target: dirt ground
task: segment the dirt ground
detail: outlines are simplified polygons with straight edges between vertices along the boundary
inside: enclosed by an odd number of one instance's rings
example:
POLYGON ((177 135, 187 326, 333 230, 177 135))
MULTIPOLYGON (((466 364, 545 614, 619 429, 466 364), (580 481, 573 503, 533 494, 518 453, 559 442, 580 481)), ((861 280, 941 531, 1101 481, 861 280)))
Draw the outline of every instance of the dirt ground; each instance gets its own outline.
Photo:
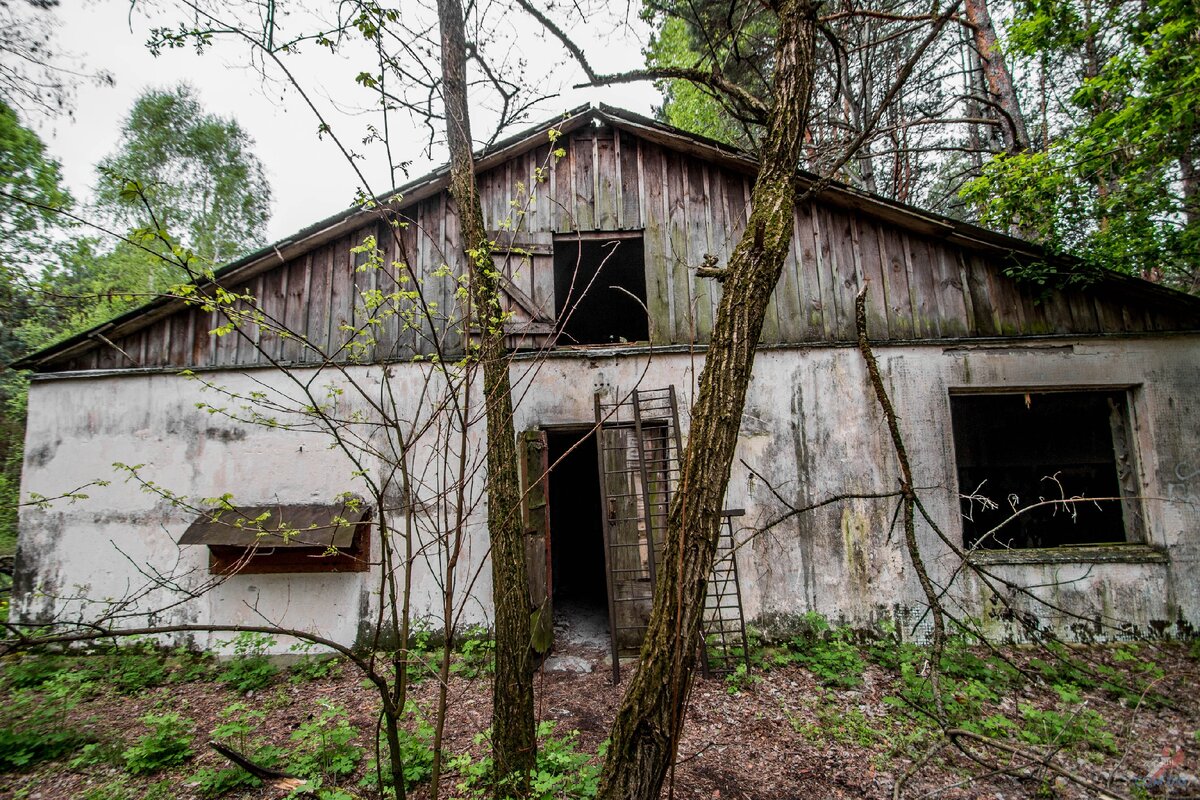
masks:
MULTIPOLYGON (((883 699, 896 691, 897 676, 873 664, 867 667, 860 688, 840 690, 822 687, 812 673, 794 664, 756 673, 753 681, 736 689, 720 679, 696 679, 690 695, 685 730, 669 790, 677 798, 743 798, 759 800, 891 797, 897 777, 908 772, 933 742, 929 729, 909 721, 909 712, 883 699)), ((933 755, 907 780, 905 798, 1098 797, 1103 786, 1116 797, 1200 797, 1200 664, 1182 644, 1153 647, 1153 658, 1164 676, 1154 686, 1171 704, 1154 708, 1096 690, 1084 693, 1082 706, 1099 713, 1116 746, 1104 751, 1082 744, 1036 749, 1091 787, 1080 785, 1044 768, 1016 769, 1024 763, 992 751, 990 767, 981 766, 950 746, 933 755)), ((268 688, 242 696, 213 681, 168 684, 128 696, 105 690, 78 703, 62 724, 131 743, 146 731, 138 719, 150 711, 174 710, 195 723, 194 757, 179 768, 148 777, 131 777, 112 765, 70 768, 68 758, 39 765, 28 772, 0 774, 0 799, 58 800, 100 796, 97 787, 122 785, 131 797, 141 797, 143 788, 168 778, 174 798, 198 797, 188 778, 203 766, 224 767, 228 762, 204 744, 224 708, 237 701, 269 711, 259 733, 282 746, 325 700, 344 708, 365 742, 374 727, 377 702, 354 669, 341 664, 330 677, 297 683, 280 674, 268 688)), ((578 749, 593 754, 604 740, 631 669, 624 669, 622 686, 613 686, 602 651, 579 643, 557 653, 558 661, 595 666, 590 672, 542 670, 537 682, 537 715, 555 722, 558 735, 578 730, 578 749)), ((487 676, 450 679, 446 751, 482 754, 487 745, 476 738, 488 725, 492 708, 487 676)), ((1047 703, 1045 687, 1031 686, 1001 700, 995 711, 1014 712, 1020 702, 1047 703)), ((413 689, 417 704, 428 710, 436 699, 437 682, 426 679, 413 689)), ((234 791, 227 797, 283 797, 287 792, 266 787, 234 791)), ((460 776, 452 773, 442 779, 443 797, 455 797, 460 776)), ((358 775, 343 784, 353 798, 378 796, 357 786, 358 775)), ((428 788, 417 788, 409 797, 426 798, 428 788)), ((1034 749, 1013 736, 1010 745, 1034 749)))

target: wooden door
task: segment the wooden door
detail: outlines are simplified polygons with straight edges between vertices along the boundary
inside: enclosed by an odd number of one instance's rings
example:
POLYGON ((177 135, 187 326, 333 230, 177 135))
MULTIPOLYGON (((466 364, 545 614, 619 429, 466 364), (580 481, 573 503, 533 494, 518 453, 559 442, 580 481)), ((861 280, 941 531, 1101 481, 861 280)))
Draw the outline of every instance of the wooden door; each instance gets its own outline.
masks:
POLYGON ((531 633, 534 649, 541 654, 549 652, 553 643, 552 573, 551 564, 549 510, 548 442, 545 431, 534 429, 522 433, 522 481, 523 485, 522 508, 525 538, 530 606, 532 610, 531 633))

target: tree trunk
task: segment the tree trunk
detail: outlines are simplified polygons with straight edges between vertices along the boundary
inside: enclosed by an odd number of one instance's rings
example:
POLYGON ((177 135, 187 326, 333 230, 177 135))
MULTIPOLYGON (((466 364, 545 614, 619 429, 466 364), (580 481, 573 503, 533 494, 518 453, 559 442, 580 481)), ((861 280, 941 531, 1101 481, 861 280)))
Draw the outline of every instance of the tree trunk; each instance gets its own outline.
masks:
MULTIPOLYGON (((1200 166, 1194 154, 1196 149, 1189 144, 1184 150, 1179 159, 1181 178, 1185 231, 1185 240, 1200 244, 1200 166)), ((1187 282, 1183 288, 1187 291, 1195 293, 1200 289, 1200 256, 1193 250, 1191 258, 1182 265, 1187 282)))
POLYGON ((814 70, 816 6, 809 0, 781 0, 775 5, 779 19, 775 50, 771 113, 751 200, 752 210, 747 230, 733 252, 692 415, 693 421, 680 475, 680 487, 670 508, 664 554, 655 592, 655 601, 638 666, 616 716, 598 798, 605 800, 656 799, 673 758, 682 724, 685 700, 691 675, 706 585, 714 557, 722 507, 751 371, 767 304, 780 275, 792 237, 796 193, 795 178, 807 125, 814 70))
POLYGON ((986 0, 965 0, 964 6, 966 18, 973 31, 975 46, 980 58, 989 93, 1004 117, 1002 128, 1006 150, 1012 153, 1021 152, 1030 149, 1030 141, 1017 98, 1011 75, 998 42, 996 32, 989 13, 986 0))
POLYGON ((535 757, 533 682, 530 654, 530 616, 523 535, 520 513, 520 491, 509 373, 500 300, 500 277, 494 266, 476 186, 466 88, 466 50, 461 0, 438 0, 442 47, 443 94, 451 168, 450 191, 458 210, 465 252, 471 268, 472 322, 477 326, 480 339, 477 356, 482 368, 487 422, 487 513, 490 540, 496 639, 492 737, 496 796, 525 796, 535 757))

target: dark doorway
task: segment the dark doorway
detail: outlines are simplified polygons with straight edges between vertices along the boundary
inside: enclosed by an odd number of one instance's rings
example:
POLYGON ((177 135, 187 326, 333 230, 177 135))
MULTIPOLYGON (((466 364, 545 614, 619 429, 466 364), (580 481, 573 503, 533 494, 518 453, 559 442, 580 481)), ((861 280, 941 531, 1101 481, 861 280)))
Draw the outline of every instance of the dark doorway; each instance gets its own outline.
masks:
POLYGON ((595 435, 585 430, 547 432, 549 464, 553 465, 561 458, 561 463, 551 469, 549 479, 552 585, 556 623, 564 622, 575 628, 601 626, 603 630, 590 632, 607 637, 607 591, 596 442, 595 435))
POLYGON ((649 339, 649 327, 645 305, 646 297, 645 261, 642 236, 615 235, 611 238, 588 238, 566 235, 556 238, 554 248, 554 272, 556 307, 560 344, 597 344, 645 341, 649 339))

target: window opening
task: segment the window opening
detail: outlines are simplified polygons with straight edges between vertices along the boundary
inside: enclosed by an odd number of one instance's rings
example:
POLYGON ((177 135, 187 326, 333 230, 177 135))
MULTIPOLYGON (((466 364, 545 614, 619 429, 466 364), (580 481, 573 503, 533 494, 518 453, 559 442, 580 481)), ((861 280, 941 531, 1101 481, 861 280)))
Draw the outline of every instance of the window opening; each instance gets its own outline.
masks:
POLYGON ((622 233, 611 238, 584 238, 568 235, 556 237, 554 248, 554 275, 558 344, 604 344, 644 341, 649 339, 646 299, 645 261, 642 237, 622 233))
POLYGON ((1072 391, 951 395, 951 415, 963 520, 963 546, 990 549, 1059 547, 1122 542, 1136 539, 1140 524, 1135 499, 1137 485, 1129 428, 1127 393, 1123 391, 1072 391))

